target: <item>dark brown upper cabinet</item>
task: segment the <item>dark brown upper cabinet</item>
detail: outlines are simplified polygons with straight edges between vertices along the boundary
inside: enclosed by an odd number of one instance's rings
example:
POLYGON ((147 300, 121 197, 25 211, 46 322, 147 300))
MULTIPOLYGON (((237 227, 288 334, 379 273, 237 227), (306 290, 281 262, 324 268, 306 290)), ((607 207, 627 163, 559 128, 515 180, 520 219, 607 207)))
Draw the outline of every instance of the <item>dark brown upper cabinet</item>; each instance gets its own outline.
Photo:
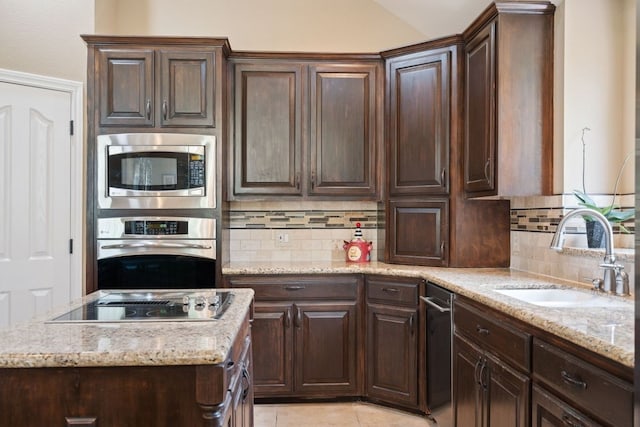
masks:
POLYGON ((303 86, 306 81, 306 69, 302 64, 292 63, 265 63, 261 64, 243 63, 235 64, 234 113, 235 117, 234 130, 235 130, 233 152, 234 156, 233 195, 302 195, 302 164, 303 118, 306 111, 302 103, 303 86))
POLYGON ((465 42, 464 159, 464 190, 468 197, 487 196, 520 196, 552 194, 553 86, 553 19, 554 7, 551 3, 497 2, 485 10, 463 34, 465 42))
POLYGON ((310 198, 328 198, 374 200, 378 197, 381 179, 378 174, 382 139, 382 70, 380 61, 308 61, 288 56, 285 58, 244 58, 234 60, 233 118, 233 180, 230 184, 229 197, 257 199, 286 196, 310 198))
POLYGON ((99 126, 140 127, 215 127, 214 83, 215 55, 214 49, 156 49, 144 47, 132 47, 120 48, 108 46, 98 48, 96 54, 96 64, 100 113, 99 126))
POLYGON ((416 195, 444 195, 448 193, 450 129, 451 53, 447 48, 404 55, 386 61, 389 84, 388 94, 389 112, 388 118, 390 151, 389 164, 389 196, 416 195))

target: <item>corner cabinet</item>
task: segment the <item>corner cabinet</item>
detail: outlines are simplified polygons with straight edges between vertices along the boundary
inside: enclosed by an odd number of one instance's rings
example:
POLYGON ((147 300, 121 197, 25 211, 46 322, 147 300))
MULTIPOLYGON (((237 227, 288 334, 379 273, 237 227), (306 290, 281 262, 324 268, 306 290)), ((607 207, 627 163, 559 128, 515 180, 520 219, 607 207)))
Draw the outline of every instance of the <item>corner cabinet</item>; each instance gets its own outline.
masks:
POLYGON ((249 287, 255 290, 255 313, 252 327, 254 355, 254 390, 256 398, 273 397, 314 397, 318 398, 360 396, 362 387, 362 359, 361 354, 363 335, 361 330, 364 324, 361 313, 362 277, 348 276, 248 276, 227 278, 227 285, 233 287, 249 287))
POLYGON ((392 263, 438 266, 448 266, 449 217, 450 161, 453 69, 456 56, 456 37, 444 41, 445 47, 428 43, 384 53, 387 77, 388 144, 387 148, 388 198, 385 203, 386 223, 385 262, 392 263))
POLYGON ((99 114, 99 126, 146 127, 157 127, 188 126, 215 127, 215 86, 215 48, 205 49, 177 48, 171 49, 144 47, 129 47, 99 46, 96 51, 95 60, 96 77, 98 82, 99 114))
POLYGON ((469 197, 484 196, 521 196, 551 194, 552 190, 553 92, 553 20, 554 6, 549 3, 531 3, 495 2, 464 32, 465 81, 464 120, 464 190, 469 197))
POLYGON ((339 61, 307 61, 290 56, 269 58, 249 58, 243 57, 232 58, 234 82, 232 101, 233 121, 233 177, 229 193, 232 198, 262 198, 274 196, 321 197, 366 200, 376 200, 379 194, 379 152, 382 142, 382 68, 379 60, 361 61, 343 59, 339 61))

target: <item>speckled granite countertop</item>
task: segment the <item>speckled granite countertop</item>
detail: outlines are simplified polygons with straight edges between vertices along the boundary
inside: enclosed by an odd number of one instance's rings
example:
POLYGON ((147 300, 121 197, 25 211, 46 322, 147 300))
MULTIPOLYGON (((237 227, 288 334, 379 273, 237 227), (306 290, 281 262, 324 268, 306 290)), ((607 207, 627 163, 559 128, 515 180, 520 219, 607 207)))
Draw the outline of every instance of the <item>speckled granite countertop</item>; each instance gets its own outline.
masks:
POLYGON ((233 263, 223 267, 223 275, 252 274, 375 274, 395 276, 424 278, 460 294, 499 310, 527 323, 550 332, 571 342, 632 368, 634 364, 634 303, 632 298, 608 297, 623 303, 620 307, 612 308, 591 307, 587 308, 551 308, 534 305, 494 292, 499 289, 510 288, 553 287, 569 287, 582 289, 586 292, 592 292, 589 288, 577 283, 506 269, 471 269, 426 267, 395 265, 376 262, 357 264, 348 264, 344 262, 324 263, 233 263))
POLYGON ((77 323, 44 323, 49 319, 97 298, 97 292, 79 299, 38 319, 0 331, 0 368, 45 367, 145 366, 216 364, 225 360, 252 302, 254 292, 250 289, 233 289, 235 296, 233 302, 220 319, 207 321, 166 322, 151 322, 77 323))

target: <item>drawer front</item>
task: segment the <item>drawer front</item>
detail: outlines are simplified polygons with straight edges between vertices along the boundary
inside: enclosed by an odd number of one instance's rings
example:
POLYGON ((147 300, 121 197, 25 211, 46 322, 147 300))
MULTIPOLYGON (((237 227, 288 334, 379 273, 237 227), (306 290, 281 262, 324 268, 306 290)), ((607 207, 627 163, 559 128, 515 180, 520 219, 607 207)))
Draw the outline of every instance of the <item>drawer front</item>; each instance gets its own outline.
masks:
POLYGON ((311 276, 307 277, 301 276, 292 277, 288 276, 248 276, 231 278, 227 280, 232 288, 251 288, 255 290, 255 301, 284 300, 309 299, 336 300, 355 300, 358 296, 358 285, 361 279, 355 276, 311 276))
POLYGON ((456 332, 469 338, 486 350, 490 351, 503 360, 508 361, 513 365, 521 368, 528 372, 530 367, 531 336, 510 325, 507 320, 495 317, 492 313, 469 306, 456 300, 454 307, 454 325, 456 332))
POLYGON ((536 339, 533 346, 533 378, 566 400, 573 402, 600 419, 608 425, 619 427, 633 426, 633 390, 632 385, 554 346, 536 339))
POLYGON ((367 298, 368 302, 379 302, 385 304, 395 304, 415 307, 418 303, 419 283, 415 282, 404 282, 380 278, 367 278, 367 284, 366 288, 367 298))

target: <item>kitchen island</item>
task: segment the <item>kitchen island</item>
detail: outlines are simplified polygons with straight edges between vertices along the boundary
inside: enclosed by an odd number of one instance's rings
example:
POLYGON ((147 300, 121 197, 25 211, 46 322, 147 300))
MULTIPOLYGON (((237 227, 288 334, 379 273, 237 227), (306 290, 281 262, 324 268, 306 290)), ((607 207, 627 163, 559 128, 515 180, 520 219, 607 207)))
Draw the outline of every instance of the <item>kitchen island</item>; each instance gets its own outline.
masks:
POLYGON ((43 317, 0 332, 0 422, 0 426, 41 426, 45 425, 76 426, 226 426, 229 419, 236 416, 236 425, 250 425, 252 402, 251 373, 251 346, 250 323, 253 291, 249 289, 233 289, 233 302, 219 319, 203 321, 113 322, 95 322, 49 323, 45 321, 96 299, 98 293, 89 295, 43 317))

